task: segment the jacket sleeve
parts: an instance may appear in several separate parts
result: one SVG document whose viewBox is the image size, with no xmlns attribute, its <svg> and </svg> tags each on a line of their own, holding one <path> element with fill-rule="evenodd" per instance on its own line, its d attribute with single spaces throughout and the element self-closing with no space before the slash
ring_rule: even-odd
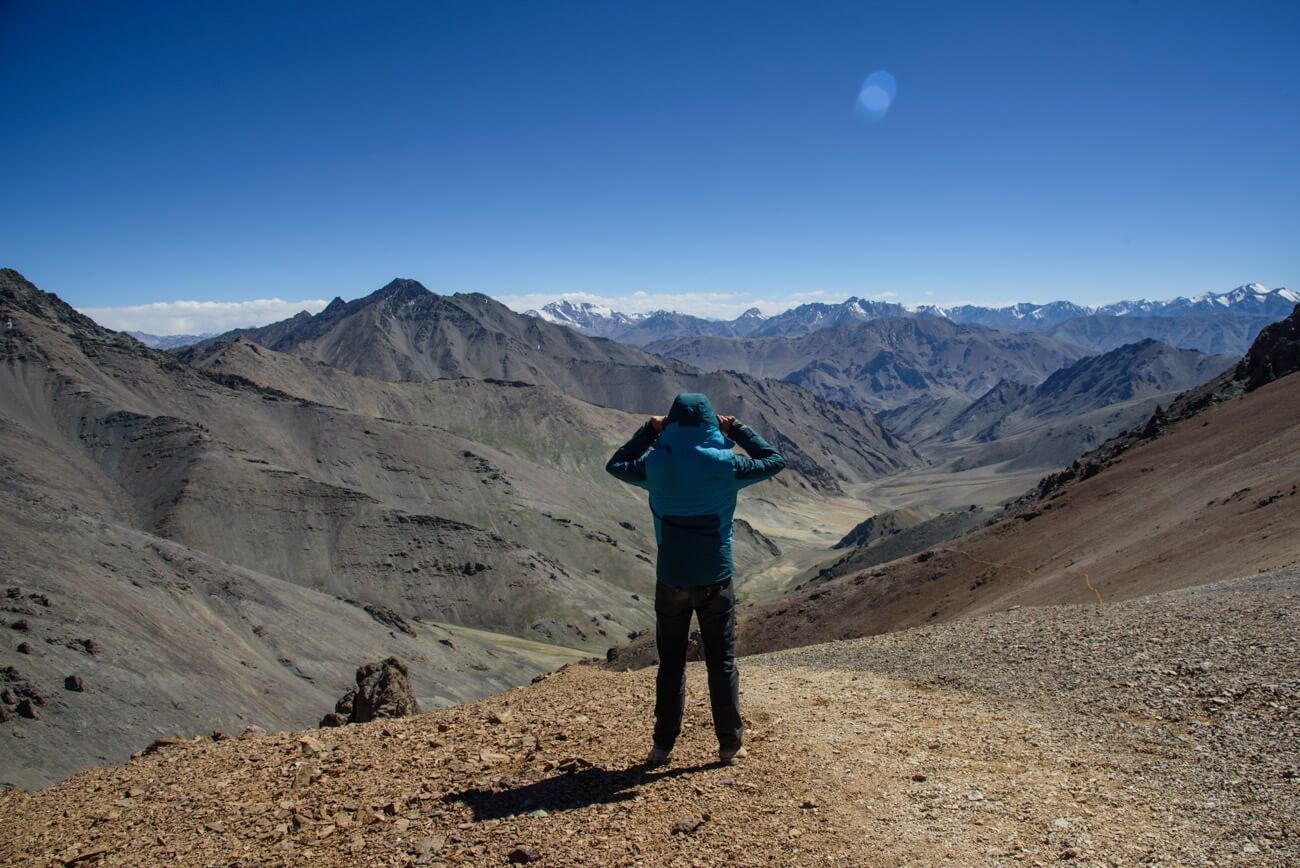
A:
<svg viewBox="0 0 1300 868">
<path fill-rule="evenodd" d="M 658 436 L 648 421 L 622 446 L 614 454 L 607 463 L 606 471 L 622 481 L 643 487 L 647 479 L 645 467 L 645 454 Z"/>
<path fill-rule="evenodd" d="M 786 467 L 786 461 L 780 453 L 749 427 L 735 421 L 730 427 L 730 437 L 747 452 L 749 457 L 737 455 L 733 457 L 736 482 L 743 487 L 774 476 Z"/>
</svg>

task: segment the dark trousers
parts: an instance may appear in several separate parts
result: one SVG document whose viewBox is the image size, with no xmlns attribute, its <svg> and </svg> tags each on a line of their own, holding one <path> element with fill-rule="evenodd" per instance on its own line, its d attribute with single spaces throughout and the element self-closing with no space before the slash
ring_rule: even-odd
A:
<svg viewBox="0 0 1300 868">
<path fill-rule="evenodd" d="M 672 749 L 681 730 L 685 693 L 685 668 L 692 613 L 697 615 L 705 657 L 714 725 L 720 749 L 733 750 L 741 746 L 743 735 L 738 699 L 738 674 L 735 661 L 735 600 L 732 582 L 728 581 L 697 587 L 677 587 L 657 582 L 655 604 L 659 661 L 655 715 L 654 744 L 666 750 Z"/>
</svg>

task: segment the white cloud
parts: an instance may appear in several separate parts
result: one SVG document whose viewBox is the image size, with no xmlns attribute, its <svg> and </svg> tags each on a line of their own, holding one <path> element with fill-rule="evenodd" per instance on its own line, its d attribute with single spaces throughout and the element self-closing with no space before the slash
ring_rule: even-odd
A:
<svg viewBox="0 0 1300 868">
<path fill-rule="evenodd" d="M 291 317 L 304 310 L 315 315 L 328 304 L 328 300 L 314 299 L 299 301 L 287 301 L 279 299 L 258 299 L 239 302 L 219 302 L 186 300 L 117 307 L 85 307 L 78 310 L 104 327 L 120 331 L 135 331 L 162 336 L 171 335 L 219 333 L 235 328 L 256 327 Z"/>
</svg>

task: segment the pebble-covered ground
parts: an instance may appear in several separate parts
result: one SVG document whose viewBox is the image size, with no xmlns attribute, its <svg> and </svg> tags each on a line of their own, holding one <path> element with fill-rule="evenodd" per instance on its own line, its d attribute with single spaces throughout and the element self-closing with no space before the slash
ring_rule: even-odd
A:
<svg viewBox="0 0 1300 868">
<path fill-rule="evenodd" d="M 23 865 L 613 865 L 1285 865 L 1300 862 L 1300 744 L 1296 730 L 1300 675 L 1296 625 L 1300 610 L 1300 572 L 1255 577 L 1113 605 L 1018 610 L 972 621 L 749 658 L 741 663 L 750 757 L 737 767 L 716 764 L 701 669 L 692 667 L 688 726 L 669 766 L 646 768 L 654 672 L 615 673 L 576 665 L 511 693 L 410 718 L 328 730 L 197 741 L 163 747 L 120 767 L 90 770 L 47 790 L 0 794 L 0 863 Z"/>
</svg>

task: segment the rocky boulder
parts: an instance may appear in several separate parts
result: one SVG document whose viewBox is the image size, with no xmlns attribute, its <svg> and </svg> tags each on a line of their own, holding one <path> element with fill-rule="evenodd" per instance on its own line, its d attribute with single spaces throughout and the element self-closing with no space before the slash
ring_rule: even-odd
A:
<svg viewBox="0 0 1300 868">
<path fill-rule="evenodd" d="M 396 657 L 390 657 L 385 660 L 364 665 L 358 668 L 355 675 L 357 687 L 344 694 L 336 704 L 334 711 L 323 718 L 320 725 L 324 727 L 367 722 L 377 719 L 402 717 L 417 714 L 421 711 L 410 687 L 408 666 Z"/>
<path fill-rule="evenodd" d="M 1246 390 L 1251 391 L 1278 378 L 1300 370 L 1300 303 L 1287 318 L 1264 328 L 1236 368 L 1234 378 L 1245 383 Z"/>
</svg>

